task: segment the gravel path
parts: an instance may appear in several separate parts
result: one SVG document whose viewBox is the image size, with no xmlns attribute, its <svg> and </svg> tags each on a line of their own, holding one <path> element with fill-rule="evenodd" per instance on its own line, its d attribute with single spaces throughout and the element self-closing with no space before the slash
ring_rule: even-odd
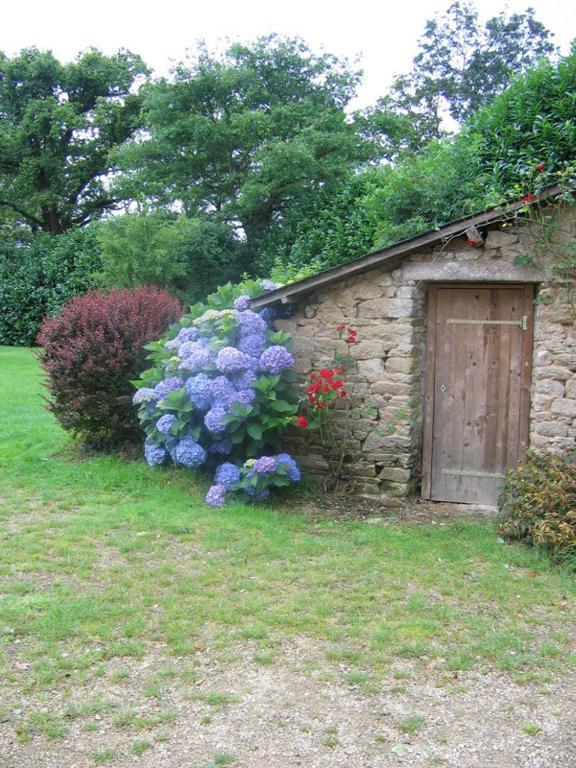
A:
<svg viewBox="0 0 576 768">
<path fill-rule="evenodd" d="M 50 740 L 36 733 L 24 744 L 14 737 L 18 719 L 27 717 L 16 700 L 6 701 L 0 724 L 0 767 L 5 768 L 91 768 L 98 764 L 152 768 L 207 768 L 224 765 L 240 768 L 387 768 L 391 766 L 466 768 L 576 768 L 576 674 L 545 684 L 534 682 L 517 684 L 506 674 L 494 672 L 442 673 L 416 662 L 396 662 L 372 694 L 345 683 L 346 665 L 328 662 L 322 643 L 287 643 L 270 665 L 254 662 L 255 647 L 246 646 L 227 659 L 207 650 L 199 652 L 194 681 L 183 683 L 180 674 L 164 682 L 159 698 L 145 698 L 144 685 L 151 672 L 169 663 L 177 670 L 188 662 L 164 656 L 160 647 L 138 661 L 121 660 L 127 678 L 114 684 L 108 676 L 101 679 L 99 690 L 75 690 L 71 699 L 56 697 L 42 704 L 47 713 L 61 713 L 69 704 L 81 706 L 92 696 L 105 698 L 113 708 L 95 716 L 70 720 L 66 736 Z M 175 720 L 145 731 L 114 722 L 121 708 L 152 719 L 170 711 Z"/>
</svg>

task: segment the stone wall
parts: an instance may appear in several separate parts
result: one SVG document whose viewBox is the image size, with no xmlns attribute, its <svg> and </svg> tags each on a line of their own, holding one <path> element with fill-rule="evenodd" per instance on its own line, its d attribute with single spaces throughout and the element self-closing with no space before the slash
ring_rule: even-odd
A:
<svg viewBox="0 0 576 768">
<path fill-rule="evenodd" d="M 342 414 L 351 428 L 347 450 L 345 470 L 357 493 L 378 498 L 383 505 L 395 506 L 417 489 L 421 469 L 422 419 L 427 288 L 434 281 L 525 282 L 545 285 L 543 272 L 535 266 L 516 267 L 516 258 L 533 254 L 535 237 L 530 231 L 490 230 L 482 247 L 470 247 L 461 236 L 433 250 L 416 252 L 395 263 L 337 282 L 300 301 L 292 318 L 277 323 L 294 334 L 297 368 L 303 382 L 309 370 L 331 364 L 335 347 L 344 352 L 344 342 L 335 343 L 337 325 L 342 322 L 357 328 L 359 343 L 351 350 L 358 367 L 348 378 L 353 396 L 353 416 Z M 576 419 L 576 336 L 572 312 L 564 291 L 541 289 L 536 303 L 531 428 L 531 445 L 536 449 L 565 450 L 574 446 Z M 308 471 L 320 473 L 326 468 L 321 448 L 311 433 L 295 435 L 292 448 Z"/>
</svg>

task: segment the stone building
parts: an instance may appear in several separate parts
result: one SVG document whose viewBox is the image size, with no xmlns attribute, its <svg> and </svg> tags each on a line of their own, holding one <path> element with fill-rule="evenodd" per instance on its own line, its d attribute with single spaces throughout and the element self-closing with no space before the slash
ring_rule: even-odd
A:
<svg viewBox="0 0 576 768">
<path fill-rule="evenodd" d="M 542 248 L 543 226 L 516 216 L 527 208 L 524 202 L 463 219 L 253 299 L 254 309 L 286 302 L 295 306 L 294 316 L 278 323 L 294 334 L 297 371 L 304 377 L 310 370 L 331 364 L 337 342 L 336 326 L 342 322 L 357 329 L 359 342 L 350 349 L 356 364 L 347 377 L 354 407 L 339 414 L 342 439 L 345 443 L 344 470 L 358 493 L 379 499 L 384 505 L 394 506 L 416 492 L 429 499 L 494 505 L 504 470 L 519 463 L 527 450 L 569 451 L 575 447 L 576 407 L 576 332 L 571 283 L 557 279 L 553 262 L 569 252 L 576 231 L 576 208 L 555 206 L 553 189 L 540 203 L 550 202 L 549 213 L 554 213 L 553 244 Z M 312 473 L 325 470 L 325 455 L 314 433 L 300 433 L 292 448 Z"/>
</svg>

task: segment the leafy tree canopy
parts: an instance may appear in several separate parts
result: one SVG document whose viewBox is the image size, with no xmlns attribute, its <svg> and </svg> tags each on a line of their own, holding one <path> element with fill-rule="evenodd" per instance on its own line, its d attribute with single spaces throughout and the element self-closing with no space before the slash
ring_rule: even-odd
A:
<svg viewBox="0 0 576 768">
<path fill-rule="evenodd" d="M 302 41 L 268 36 L 249 46 L 235 44 L 219 57 L 202 48 L 196 59 L 176 67 L 173 83 L 163 80 L 148 88 L 144 109 L 149 138 L 135 143 L 123 154 L 131 193 L 170 207 L 176 204 L 188 215 L 209 214 L 230 225 L 250 243 L 269 243 L 273 231 L 272 241 L 277 244 L 289 229 L 292 212 L 303 207 L 325 186 L 335 185 L 363 161 L 373 157 L 374 146 L 360 135 L 344 111 L 358 84 L 359 73 L 351 71 L 345 63 L 328 54 L 314 55 Z"/>
<path fill-rule="evenodd" d="M 79 56 L 74 63 L 62 64 L 50 53 L 30 48 L 11 59 L 0 52 L 0 208 L 8 209 L 33 228 L 55 234 L 86 224 L 117 206 L 119 199 L 108 191 L 106 177 L 115 170 L 110 152 L 133 135 L 140 125 L 141 98 L 136 87 L 139 77 L 148 72 L 140 57 L 126 51 L 110 56 L 91 50 Z"/>
<path fill-rule="evenodd" d="M 455 0 L 445 13 L 427 21 L 411 71 L 396 78 L 391 91 L 377 103 L 376 108 L 367 111 L 366 116 L 375 134 L 391 121 L 398 127 L 402 118 L 411 126 L 397 135 L 391 134 L 392 148 L 397 152 L 406 149 L 413 151 L 422 147 L 426 142 L 443 134 L 443 122 L 447 116 L 460 123 L 503 91 L 514 76 L 536 65 L 542 57 L 550 56 L 555 52 L 551 32 L 535 18 L 533 9 L 527 8 L 525 12 L 507 15 L 504 11 L 481 24 L 473 3 Z"/>
</svg>

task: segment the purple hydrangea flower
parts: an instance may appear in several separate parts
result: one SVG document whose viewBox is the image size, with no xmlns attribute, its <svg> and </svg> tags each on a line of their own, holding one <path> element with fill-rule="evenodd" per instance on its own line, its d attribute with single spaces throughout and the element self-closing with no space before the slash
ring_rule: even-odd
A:
<svg viewBox="0 0 576 768">
<path fill-rule="evenodd" d="M 224 404 L 235 391 L 234 385 L 224 376 L 219 376 L 211 380 L 211 386 L 212 402 L 215 403 L 219 402 Z"/>
<path fill-rule="evenodd" d="M 232 444 L 228 439 L 225 439 L 212 443 L 209 448 L 209 451 L 216 454 L 227 455 L 231 453 L 232 449 Z"/>
<path fill-rule="evenodd" d="M 294 364 L 294 359 L 292 355 L 284 346 L 278 345 L 273 345 L 264 351 L 260 357 L 259 364 L 262 370 L 272 374 L 277 374 L 284 370 L 291 368 Z"/>
<path fill-rule="evenodd" d="M 166 414 L 160 417 L 156 423 L 156 429 L 160 432 L 164 434 L 169 434 L 177 418 L 174 414 Z"/>
<path fill-rule="evenodd" d="M 172 453 L 174 461 L 183 465 L 189 468 L 196 468 L 203 464 L 206 460 L 206 452 L 203 447 L 196 442 L 192 437 L 185 437 L 177 444 Z"/>
<path fill-rule="evenodd" d="M 251 388 L 253 383 L 257 380 L 256 374 L 252 370 L 248 370 L 236 375 L 233 378 L 233 382 L 236 389 L 241 390 L 247 389 Z"/>
<path fill-rule="evenodd" d="M 252 389 L 247 389 L 243 390 L 240 390 L 236 392 L 229 397 L 227 401 L 227 407 L 231 409 L 234 402 L 239 404 L 246 407 L 250 406 L 255 398 L 255 391 Z"/>
<path fill-rule="evenodd" d="M 253 466 L 253 470 L 256 474 L 260 475 L 267 474 L 272 474 L 276 471 L 277 467 L 277 462 L 274 457 L 262 456 L 254 462 Z"/>
<path fill-rule="evenodd" d="M 221 349 L 216 358 L 216 366 L 222 373 L 233 373 L 246 369 L 246 356 L 236 348 L 228 346 Z"/>
<path fill-rule="evenodd" d="M 161 400 L 167 397 L 170 392 L 175 391 L 181 388 L 184 382 L 178 377 L 169 377 L 158 384 L 154 389 L 154 393 L 157 398 Z"/>
<path fill-rule="evenodd" d="M 250 296 L 245 294 L 238 297 L 234 302 L 234 308 L 238 311 L 242 312 L 248 309 L 250 305 Z"/>
<path fill-rule="evenodd" d="M 186 380 L 185 389 L 187 394 L 191 402 L 197 409 L 205 411 L 209 409 L 212 401 L 212 380 L 205 373 L 200 373 Z"/>
<path fill-rule="evenodd" d="M 276 460 L 279 467 L 283 466 L 287 467 L 287 475 L 291 482 L 298 482 L 301 478 L 301 474 L 298 466 L 295 460 L 288 454 L 284 453 L 276 455 Z"/>
<path fill-rule="evenodd" d="M 202 347 L 194 342 L 190 342 L 190 344 L 194 344 L 195 348 L 193 351 L 187 352 L 179 366 L 181 368 L 189 371 L 193 373 L 198 373 L 205 367 L 213 363 L 213 356 L 208 349 Z"/>
<path fill-rule="evenodd" d="M 217 469 L 215 473 L 214 480 L 215 484 L 223 486 L 228 491 L 240 478 L 240 471 L 236 465 L 230 462 L 223 462 Z"/>
<path fill-rule="evenodd" d="M 222 507 L 225 501 L 226 490 L 222 485 L 215 484 L 210 487 L 205 497 L 205 501 L 212 506 L 217 507 Z"/>
<path fill-rule="evenodd" d="M 247 310 L 240 313 L 238 319 L 240 330 L 240 336 L 243 337 L 251 335 L 264 335 L 267 329 L 266 321 L 257 313 L 251 310 Z"/>
<path fill-rule="evenodd" d="M 150 439 L 146 439 L 144 446 L 144 452 L 147 463 L 151 466 L 157 466 L 162 464 L 165 460 L 167 456 L 167 453 L 163 446 L 155 444 Z"/>
<path fill-rule="evenodd" d="M 266 340 L 264 335 L 257 335 L 253 334 L 241 338 L 238 344 L 238 347 L 240 351 L 254 358 L 259 358 L 266 344 Z"/>
<path fill-rule="evenodd" d="M 225 431 L 226 427 L 222 420 L 226 413 L 226 409 L 221 406 L 213 406 L 206 414 L 204 418 L 204 423 L 206 427 L 210 432 L 214 432 L 216 433 Z"/>
<path fill-rule="evenodd" d="M 134 404 L 139 404 L 154 401 L 156 397 L 154 389 L 146 387 L 141 387 L 143 388 L 138 389 L 134 395 L 132 400 Z"/>
</svg>

